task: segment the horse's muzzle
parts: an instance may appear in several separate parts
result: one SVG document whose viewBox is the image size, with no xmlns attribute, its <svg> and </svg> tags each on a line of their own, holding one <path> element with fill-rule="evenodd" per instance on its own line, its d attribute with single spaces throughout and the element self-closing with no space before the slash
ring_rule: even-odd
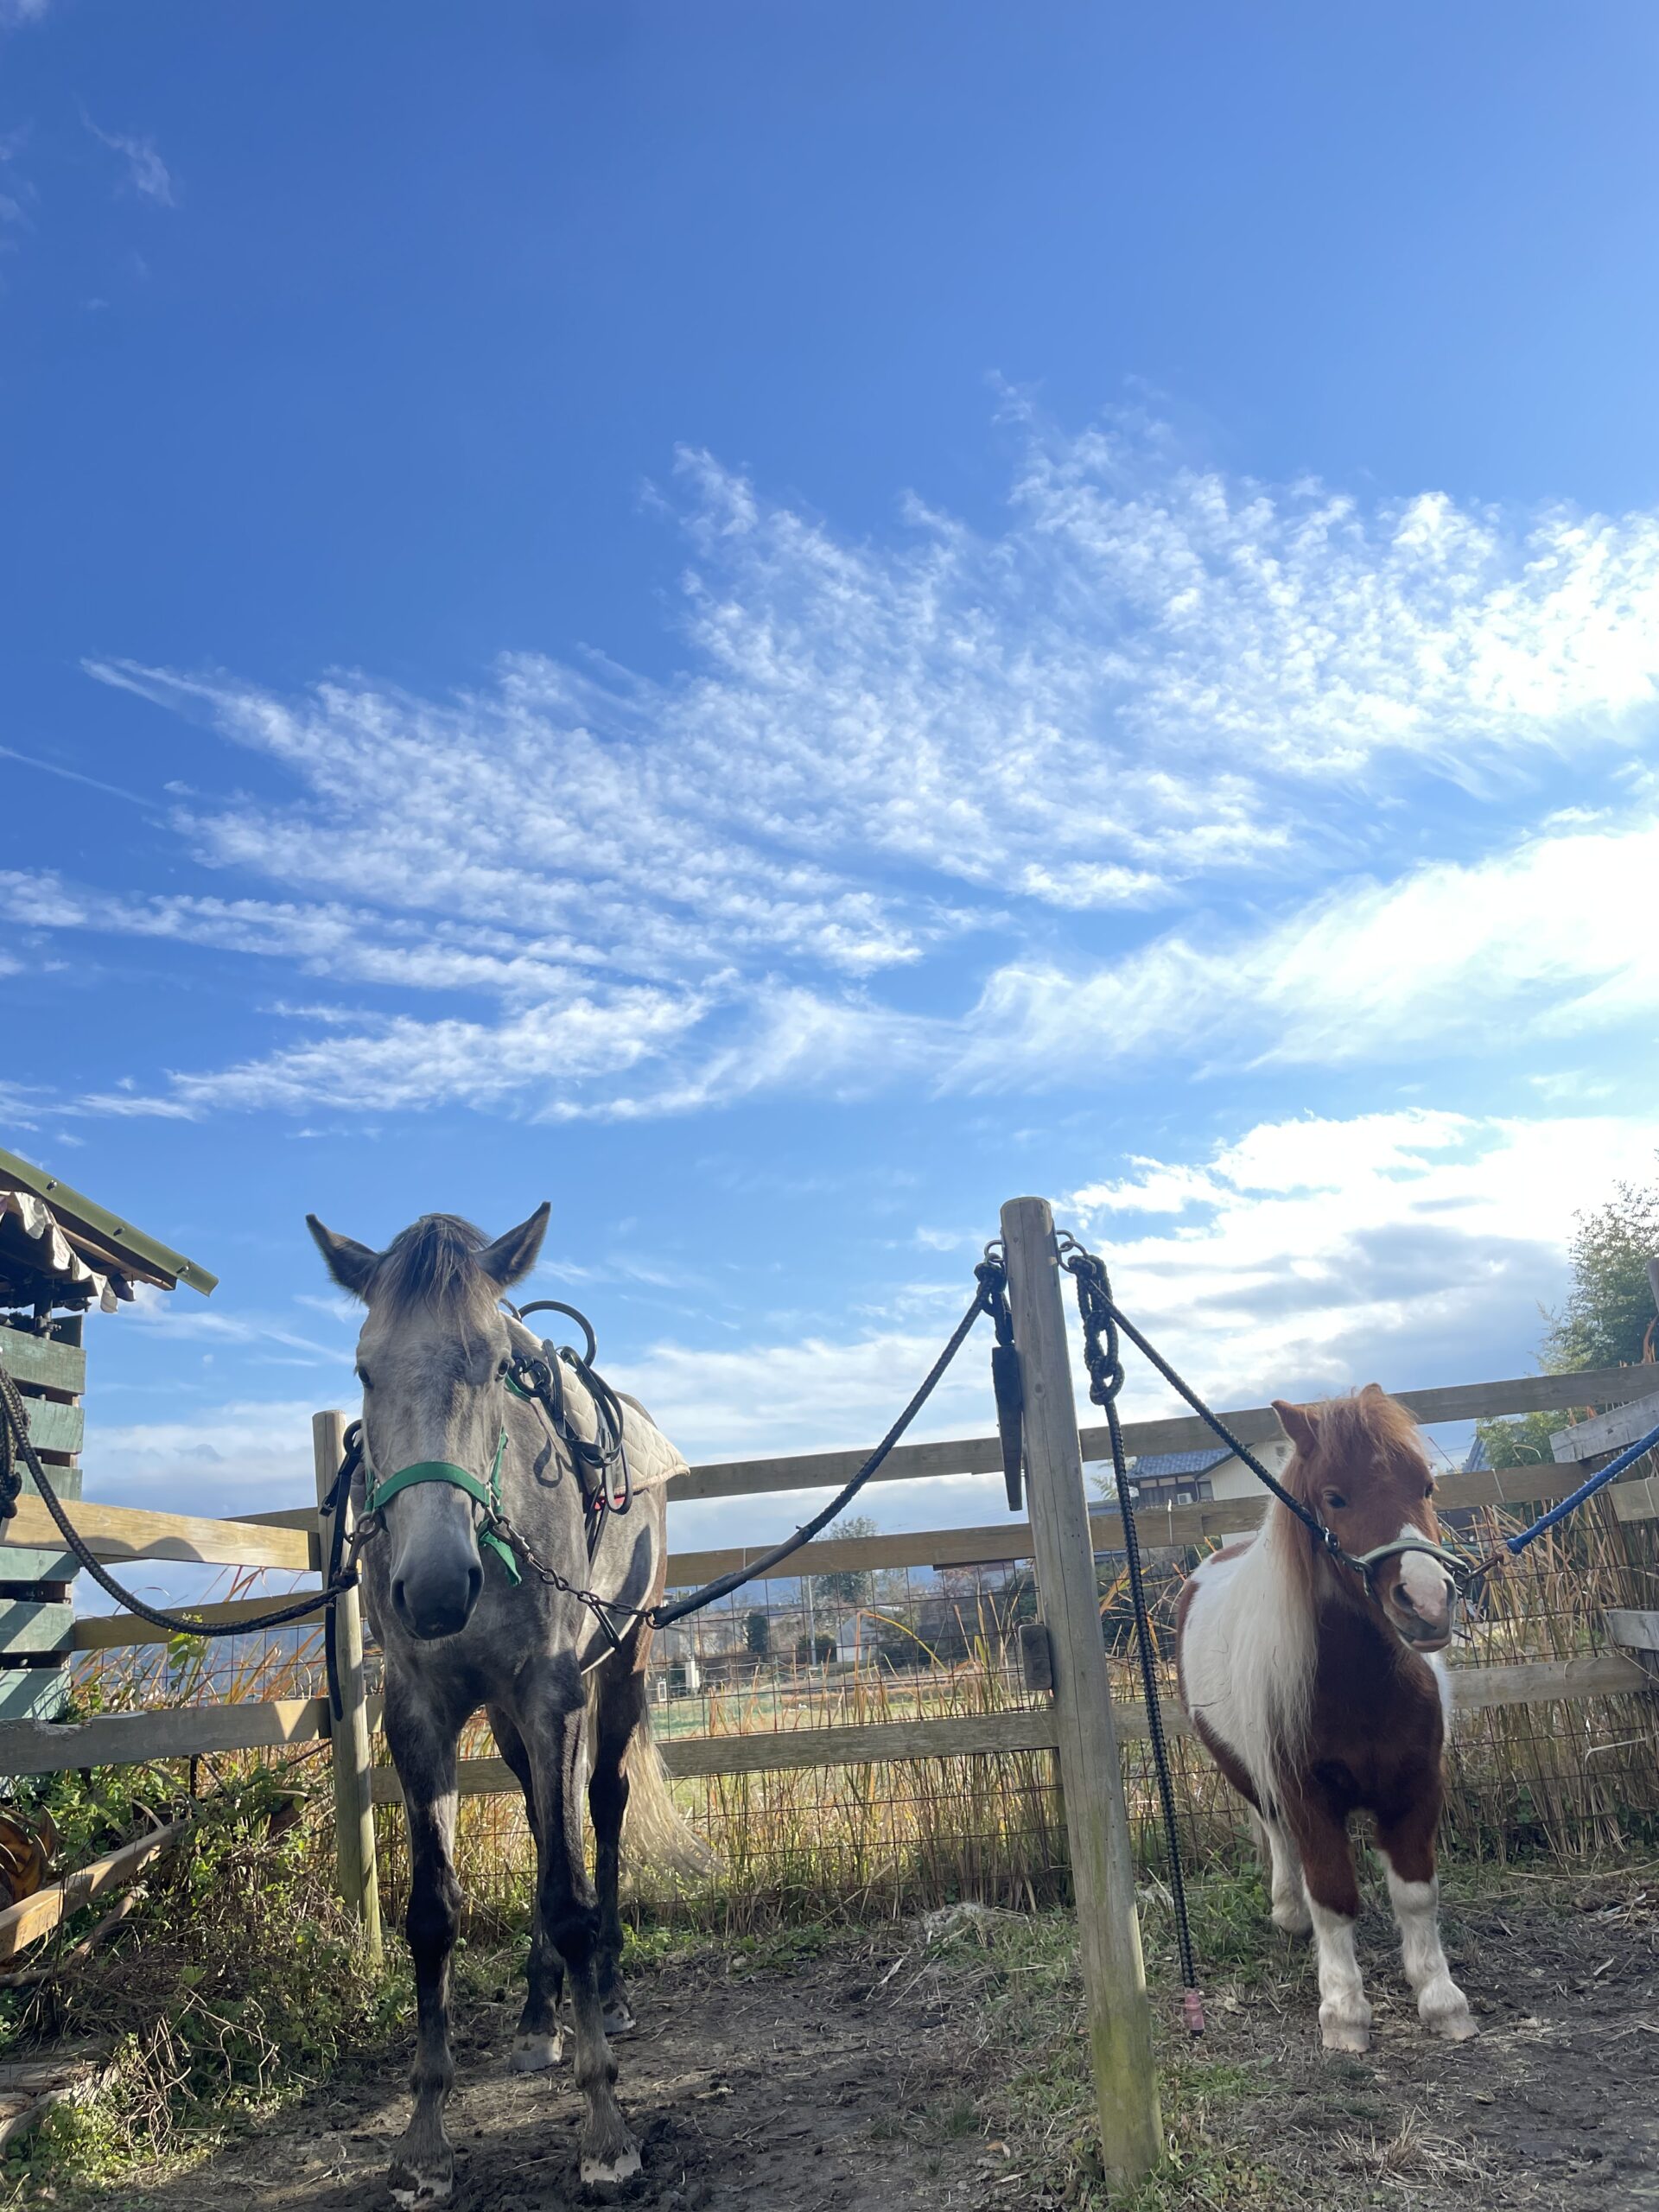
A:
<svg viewBox="0 0 1659 2212">
<path fill-rule="evenodd" d="M 459 1632 L 469 1621 L 481 1592 L 483 1580 L 482 1566 L 475 1554 L 469 1560 L 463 1556 L 450 1561 L 435 1562 L 424 1559 L 410 1562 L 406 1570 L 394 1576 L 391 1585 L 392 1606 L 401 1625 L 419 1641 L 435 1641 Z"/>
</svg>

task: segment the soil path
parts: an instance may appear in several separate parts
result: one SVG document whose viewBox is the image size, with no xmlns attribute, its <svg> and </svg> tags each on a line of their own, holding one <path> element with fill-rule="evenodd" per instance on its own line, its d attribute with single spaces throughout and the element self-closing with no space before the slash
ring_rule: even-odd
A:
<svg viewBox="0 0 1659 2212">
<path fill-rule="evenodd" d="M 1446 2047 L 1419 2030 L 1383 1915 L 1367 1915 L 1362 1957 L 1376 2016 L 1373 2051 L 1362 2059 L 1319 2052 L 1311 1961 L 1281 1941 L 1232 1982 L 1211 1975 L 1209 2035 L 1193 2053 L 1170 2038 L 1170 2118 L 1188 2169 L 1161 2200 L 1172 2207 L 1397 2207 L 1402 2211 L 1637 2212 L 1659 2204 L 1659 1901 L 1631 1879 L 1586 1891 L 1569 1906 L 1551 1886 L 1519 1878 L 1497 1904 L 1452 1911 L 1447 1945 L 1484 2031 L 1475 2044 Z M 797 1961 L 757 1967 L 709 1955 L 644 1973 L 635 1986 L 642 2032 L 619 2049 L 621 2097 L 642 2139 L 646 2171 L 609 2200 L 659 2212 L 913 2212 L 1097 2202 L 1077 2158 L 1083 2089 L 1075 2034 L 1077 1995 L 1051 1922 L 1048 1967 L 1033 1962 L 1026 1924 L 998 1915 L 988 1949 L 968 1936 L 931 1952 L 910 1930 L 849 1940 Z M 130 2212 L 388 2212 L 382 2176 L 405 2113 L 402 2056 L 336 2082 L 178 2182 L 79 2200 Z M 577 2101 L 568 2075 L 516 2079 L 505 2069 L 516 2008 L 511 1994 L 467 2009 L 458 2040 L 459 2082 L 449 2115 L 459 2167 L 454 2212 L 556 2212 L 597 2199 L 575 2186 Z"/>
</svg>

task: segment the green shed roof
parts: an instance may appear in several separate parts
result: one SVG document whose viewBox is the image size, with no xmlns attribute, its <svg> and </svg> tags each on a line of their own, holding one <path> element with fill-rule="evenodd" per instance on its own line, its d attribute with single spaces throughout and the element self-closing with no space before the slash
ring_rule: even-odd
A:
<svg viewBox="0 0 1659 2212">
<path fill-rule="evenodd" d="M 133 1227 L 124 1217 L 108 1211 L 58 1178 L 0 1147 L 0 1188 L 28 1192 L 46 1204 L 67 1241 L 96 1272 L 170 1288 L 181 1282 L 207 1296 L 217 1285 L 218 1278 L 206 1268 Z M 0 1261 L 0 1275 L 7 1271 Z"/>
</svg>

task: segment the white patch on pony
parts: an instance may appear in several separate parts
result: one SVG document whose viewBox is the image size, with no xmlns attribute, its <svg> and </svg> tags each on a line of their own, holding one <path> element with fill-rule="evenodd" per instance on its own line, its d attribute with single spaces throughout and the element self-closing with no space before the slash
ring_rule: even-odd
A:
<svg viewBox="0 0 1659 2212">
<path fill-rule="evenodd" d="M 1271 1511 L 1249 1547 L 1231 1557 L 1213 1557 L 1197 1570 L 1181 1641 L 1181 1662 L 1187 1706 L 1245 1768 L 1262 1807 L 1269 1808 L 1280 1796 L 1279 1778 L 1306 1736 L 1317 1652 L 1316 1627 L 1287 1546 L 1300 1540 L 1300 1533 Z"/>
<path fill-rule="evenodd" d="M 1443 1654 L 1436 1652 L 1424 1655 L 1434 1678 L 1441 1707 L 1444 1726 L 1448 1736 L 1452 1731 L 1453 1714 L 1452 1682 Z"/>
<path fill-rule="evenodd" d="M 453 2176 L 438 2179 L 423 2179 L 413 2188 L 391 2186 L 388 2191 L 395 2202 L 402 2208 L 413 2208 L 441 2202 L 448 2199 L 453 2190 Z"/>
<path fill-rule="evenodd" d="M 1371 2009 L 1365 1997 L 1356 1951 L 1354 1920 L 1330 1910 L 1309 1898 L 1309 1907 L 1318 1948 L 1318 1971 L 1321 2000 L 1319 2015 L 1325 2049 L 1357 2053 L 1369 2050 Z"/>
<path fill-rule="evenodd" d="M 1413 1882 L 1398 1879 L 1391 1866 L 1387 1869 L 1389 1893 L 1401 1933 L 1404 1970 L 1418 1999 L 1419 2016 L 1425 2026 L 1450 2040 L 1466 2040 L 1478 2034 L 1465 1995 L 1452 1979 L 1439 1932 L 1439 1881 Z"/>
</svg>

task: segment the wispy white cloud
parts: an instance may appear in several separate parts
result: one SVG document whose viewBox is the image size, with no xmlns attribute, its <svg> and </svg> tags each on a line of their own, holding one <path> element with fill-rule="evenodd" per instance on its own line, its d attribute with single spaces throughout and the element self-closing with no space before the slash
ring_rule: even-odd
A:
<svg viewBox="0 0 1659 2212">
<path fill-rule="evenodd" d="M 137 135 L 105 131 L 83 111 L 83 122 L 87 130 L 105 147 L 122 156 L 126 165 L 126 183 L 131 190 L 158 205 L 168 207 L 177 205 L 174 181 L 152 139 Z"/>
<path fill-rule="evenodd" d="M 603 664 L 510 657 L 478 691 L 433 702 L 343 674 L 294 699 L 233 678 L 99 663 L 101 680 L 201 721 L 277 770 L 288 797 L 174 795 L 173 824 L 198 861 L 271 887 L 274 897 L 86 891 L 37 873 L 0 881 L 0 899 L 25 926 L 101 931 L 255 957 L 353 990 L 352 1003 L 271 1014 L 289 1032 L 230 1069 L 197 1068 L 98 1102 L 110 1111 L 199 1114 L 222 1106 L 396 1109 L 450 1100 L 548 1115 L 680 1111 L 774 1089 L 856 1093 L 882 1080 L 989 1087 L 1071 1077 L 1114 1053 L 1319 1063 L 1401 1055 L 1522 1014 L 1560 1039 L 1659 1008 L 1659 959 L 1626 919 L 1659 860 L 1659 805 L 1631 765 L 1659 730 L 1659 516 L 1507 515 L 1431 497 L 1366 508 L 1317 484 L 1274 488 L 1186 467 L 1154 433 L 1120 428 L 1065 439 L 1030 419 L 1006 529 L 990 537 L 912 504 L 899 544 L 854 543 L 697 454 L 682 458 L 686 671 L 656 683 Z M 1586 804 L 1618 800 L 1614 815 L 1548 818 L 1544 785 L 1563 760 Z M 405 995 L 435 991 L 473 1002 L 429 1019 Z M 1457 792 L 1502 791 L 1505 805 L 1482 823 Z M 1462 812 L 1439 829 L 1421 779 Z"/>
</svg>

